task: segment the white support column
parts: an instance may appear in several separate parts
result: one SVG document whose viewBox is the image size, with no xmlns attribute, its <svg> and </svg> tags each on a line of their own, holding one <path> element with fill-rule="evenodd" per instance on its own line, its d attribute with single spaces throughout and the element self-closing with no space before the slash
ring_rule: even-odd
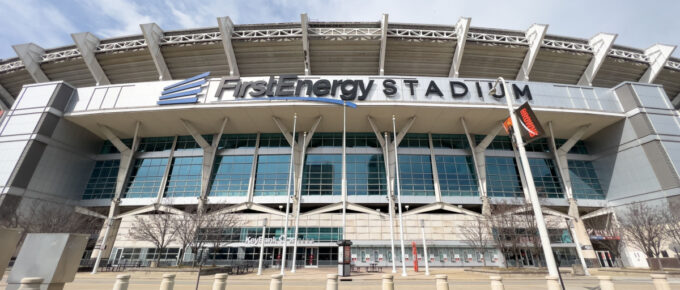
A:
<svg viewBox="0 0 680 290">
<path fill-rule="evenodd" d="M 110 82 L 95 56 L 96 47 L 99 45 L 100 41 L 96 36 L 91 33 L 87 32 L 77 33 L 71 34 L 71 36 L 74 41 L 76 46 L 80 52 L 86 65 L 87 66 L 95 81 L 97 86 L 102 85 L 109 85 Z"/>
<path fill-rule="evenodd" d="M 529 43 L 529 48 L 526 54 L 522 65 L 517 75 L 516 80 L 521 81 L 529 81 L 529 76 L 533 65 L 541 47 L 542 43 L 548 27 L 548 25 L 540 24 L 534 24 L 526 31 L 525 36 Z"/>
<path fill-rule="evenodd" d="M 590 39 L 588 43 L 592 47 L 593 51 L 593 56 L 589 64 L 586 69 L 581 76 L 577 84 L 583 86 L 592 86 L 593 81 L 596 75 L 603 63 L 607 56 L 609 51 L 615 40 L 618 34 L 599 33 Z"/>
<path fill-rule="evenodd" d="M 161 184 L 159 188 L 156 203 L 153 205 L 157 208 L 162 204 L 162 200 L 164 197 L 165 190 L 169 180 L 173 164 L 173 160 L 177 142 L 178 137 L 176 135 L 173 140 L 173 141 L 163 177 L 161 180 Z"/>
<path fill-rule="evenodd" d="M 649 67 L 645 73 L 638 82 L 645 83 L 653 83 L 659 73 L 664 67 L 666 63 L 676 48 L 676 46 L 667 45 L 659 44 L 655 44 L 644 51 L 644 53 L 649 59 Z"/>
<path fill-rule="evenodd" d="M 229 16 L 225 17 L 217 17 L 218 27 L 222 36 L 222 41 L 229 67 L 229 76 L 240 76 L 237 63 L 232 43 L 232 34 L 234 31 L 234 25 Z"/>
<path fill-rule="evenodd" d="M 430 154 L 431 164 L 433 179 L 435 195 L 436 202 L 442 202 L 442 197 L 439 178 L 437 166 L 435 158 L 433 142 L 431 133 L 428 133 L 429 148 Z"/>
<path fill-rule="evenodd" d="M 463 17 L 456 23 L 455 27 L 455 31 L 457 40 L 451 67 L 450 69 L 449 76 L 451 78 L 459 78 L 459 69 L 461 64 L 465 46 L 468 32 L 470 27 L 471 18 L 467 18 Z"/>
<path fill-rule="evenodd" d="M 304 67 L 305 75 L 311 75 L 311 68 L 310 51 L 309 47 L 308 24 L 308 15 L 304 12 L 301 16 L 302 41 L 302 45 L 304 61 Z"/>
<path fill-rule="evenodd" d="M 164 33 L 162 29 L 155 23 L 150 23 L 146 24 L 140 24 L 140 26 L 148 48 L 157 70 L 159 76 L 159 80 L 171 80 L 172 77 L 161 52 L 160 47 L 161 38 L 163 37 Z"/>
<path fill-rule="evenodd" d="M 485 153 L 486 149 L 503 127 L 501 123 L 495 126 L 484 138 L 479 144 L 476 144 L 472 134 L 469 131 L 465 119 L 461 117 L 461 121 L 470 147 L 477 175 L 478 184 L 480 193 L 480 197 L 482 201 L 482 215 L 491 215 L 490 203 L 487 192 L 487 183 L 486 166 Z"/>
<path fill-rule="evenodd" d="M 388 19 L 388 14 L 383 14 L 381 20 L 381 40 L 380 44 L 379 75 L 384 75 L 385 61 L 386 49 L 387 41 Z"/>
<path fill-rule="evenodd" d="M 253 201 L 255 185 L 255 182 L 257 170 L 257 165 L 259 154 L 259 149 L 260 137 L 261 135 L 258 131 L 256 138 L 256 142 L 254 151 L 253 156 L 253 160 L 252 162 L 250 175 L 248 187 L 248 203 L 252 203 Z"/>
<path fill-rule="evenodd" d="M 41 56 L 46 53 L 43 48 L 33 43 L 14 45 L 12 47 L 21 61 L 22 61 L 27 71 L 36 83 L 46 82 L 50 81 L 43 71 L 39 64 L 43 61 Z"/>
</svg>

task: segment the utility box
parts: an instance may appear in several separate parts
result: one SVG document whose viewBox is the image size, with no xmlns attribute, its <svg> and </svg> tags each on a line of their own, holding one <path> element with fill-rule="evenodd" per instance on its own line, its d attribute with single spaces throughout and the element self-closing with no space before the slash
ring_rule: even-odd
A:
<svg viewBox="0 0 680 290">
<path fill-rule="evenodd" d="M 0 228 L 0 280 L 2 279 L 11 258 L 15 252 L 18 243 L 21 237 L 22 231 L 21 229 L 11 228 Z"/>
<path fill-rule="evenodd" d="M 352 261 L 351 252 L 351 246 L 353 243 L 349 240 L 341 240 L 337 242 L 339 254 L 338 257 L 338 275 L 342 277 L 347 277 L 351 275 L 351 259 Z"/>
<path fill-rule="evenodd" d="M 43 283 L 40 287 L 41 290 L 63 289 L 65 283 L 72 282 L 74 279 L 86 246 L 89 236 L 84 234 L 52 234 L 41 233 L 37 234 L 28 234 L 21 248 L 7 282 L 7 290 L 14 290 L 19 289 L 21 279 L 28 277 L 39 277 L 43 279 Z"/>
</svg>

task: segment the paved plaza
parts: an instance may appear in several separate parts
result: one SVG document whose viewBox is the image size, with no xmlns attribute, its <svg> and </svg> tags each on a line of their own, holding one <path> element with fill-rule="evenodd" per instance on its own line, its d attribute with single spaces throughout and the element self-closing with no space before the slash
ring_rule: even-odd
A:
<svg viewBox="0 0 680 290">
<path fill-rule="evenodd" d="M 395 276 L 395 289 L 435 289 L 434 274 L 449 274 L 450 289 L 490 289 L 489 274 L 467 272 L 459 268 L 454 269 L 433 269 L 430 276 L 425 276 L 423 272 L 417 273 L 410 271 L 408 277 L 401 277 L 398 272 Z M 612 275 L 617 290 L 654 290 L 649 274 L 643 273 L 627 273 L 592 270 L 592 277 L 574 277 L 570 275 L 565 275 L 564 280 L 567 289 L 599 289 L 597 275 Z M 175 272 L 170 268 L 165 271 L 129 271 L 124 273 L 131 275 L 129 290 L 144 290 L 159 289 L 162 273 L 177 273 L 174 289 L 181 290 L 195 289 L 196 281 L 196 274 L 189 272 Z M 302 269 L 294 274 L 287 272 L 284 278 L 283 289 L 325 289 L 326 274 L 334 273 L 335 268 L 319 268 L 317 269 Z M 87 273 L 78 273 L 74 282 L 66 285 L 65 289 L 110 290 L 119 272 L 105 272 L 94 275 Z M 229 276 L 227 289 L 245 289 L 252 290 L 269 289 L 270 276 L 279 272 L 271 268 L 261 276 L 254 274 Z M 510 290 L 545 289 L 545 281 L 540 275 L 503 275 L 505 287 Z M 381 276 L 389 272 L 386 268 L 384 273 L 371 274 L 363 273 L 351 277 L 353 281 L 341 281 L 338 289 L 381 289 Z M 198 289 L 212 290 L 212 276 L 202 276 Z M 672 289 L 680 289 L 680 278 L 673 277 L 669 279 Z M 5 273 L 5 277 L 0 283 L 0 288 L 4 288 L 9 273 Z"/>
</svg>

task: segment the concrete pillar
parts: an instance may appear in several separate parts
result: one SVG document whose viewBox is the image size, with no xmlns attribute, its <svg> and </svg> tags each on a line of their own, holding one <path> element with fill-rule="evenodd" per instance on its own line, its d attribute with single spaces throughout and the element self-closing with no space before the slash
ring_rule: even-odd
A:
<svg viewBox="0 0 680 290">
<path fill-rule="evenodd" d="M 338 274 L 327 274 L 327 279 L 326 290 L 338 290 Z"/>
<path fill-rule="evenodd" d="M 0 228 L 0 280 L 2 279 L 8 264 L 11 258 L 14 254 L 16 250 L 19 241 L 21 237 L 22 229 L 16 229 Z"/>
<path fill-rule="evenodd" d="M 449 290 L 448 279 L 448 275 L 443 274 L 439 274 L 435 276 L 436 282 L 436 289 L 439 290 Z"/>
<path fill-rule="evenodd" d="M 545 277 L 547 284 L 547 289 L 550 290 L 562 290 L 561 287 L 559 280 L 560 279 L 556 276 L 547 276 Z"/>
<path fill-rule="evenodd" d="M 600 290 L 615 290 L 615 288 L 611 276 L 598 276 L 600 286 Z"/>
<path fill-rule="evenodd" d="M 382 277 L 382 290 L 394 290 L 393 274 L 384 274 Z"/>
<path fill-rule="evenodd" d="M 160 286 L 160 290 L 173 290 L 174 286 L 175 274 L 164 274 L 162 277 L 162 281 Z"/>
<path fill-rule="evenodd" d="M 651 274 L 651 279 L 652 277 L 653 284 L 656 290 L 671 290 L 670 286 L 667 280 L 667 276 L 664 274 Z"/>
<path fill-rule="evenodd" d="M 577 239 L 582 247 L 582 253 L 584 258 L 587 262 L 588 267 L 595 266 L 596 268 L 598 264 L 596 261 L 597 257 L 593 248 L 583 220 L 581 219 L 578 211 L 578 207 L 575 199 L 571 198 L 569 201 L 569 209 L 568 213 L 573 219 L 574 229 L 575 235 L 574 239 Z"/>
<path fill-rule="evenodd" d="M 227 280 L 228 274 L 216 274 L 215 277 L 213 285 L 212 290 L 225 290 L 227 285 Z"/>
<path fill-rule="evenodd" d="M 29 277 L 21 279 L 19 290 L 39 290 L 41 285 L 43 281 L 43 278 L 35 277 Z"/>
<path fill-rule="evenodd" d="M 113 287 L 113 290 L 127 290 L 128 288 L 130 276 L 129 274 L 120 274 L 122 275 L 117 275 L 115 283 Z"/>
<path fill-rule="evenodd" d="M 271 275 L 270 290 L 281 290 L 282 288 L 282 279 L 283 275 L 279 274 L 274 274 L 276 275 Z"/>
<path fill-rule="evenodd" d="M 502 281 L 502 277 L 500 276 L 490 276 L 491 284 L 491 290 L 504 290 L 504 286 Z"/>
</svg>

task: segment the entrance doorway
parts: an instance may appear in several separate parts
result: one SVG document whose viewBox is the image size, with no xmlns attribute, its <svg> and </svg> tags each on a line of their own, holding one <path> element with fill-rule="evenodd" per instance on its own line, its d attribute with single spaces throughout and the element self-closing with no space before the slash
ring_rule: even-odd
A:
<svg viewBox="0 0 680 290">
<path fill-rule="evenodd" d="M 119 248 L 117 248 L 113 260 L 114 261 L 110 264 L 113 265 L 118 265 L 119 261 L 120 261 L 123 249 Z"/>
<path fill-rule="evenodd" d="M 305 267 L 308 268 L 317 268 L 318 266 L 318 248 L 305 248 Z"/>
<path fill-rule="evenodd" d="M 614 267 L 614 265 L 612 257 L 609 251 L 596 251 L 596 254 L 598 258 L 599 264 L 600 262 L 601 267 Z"/>
</svg>

